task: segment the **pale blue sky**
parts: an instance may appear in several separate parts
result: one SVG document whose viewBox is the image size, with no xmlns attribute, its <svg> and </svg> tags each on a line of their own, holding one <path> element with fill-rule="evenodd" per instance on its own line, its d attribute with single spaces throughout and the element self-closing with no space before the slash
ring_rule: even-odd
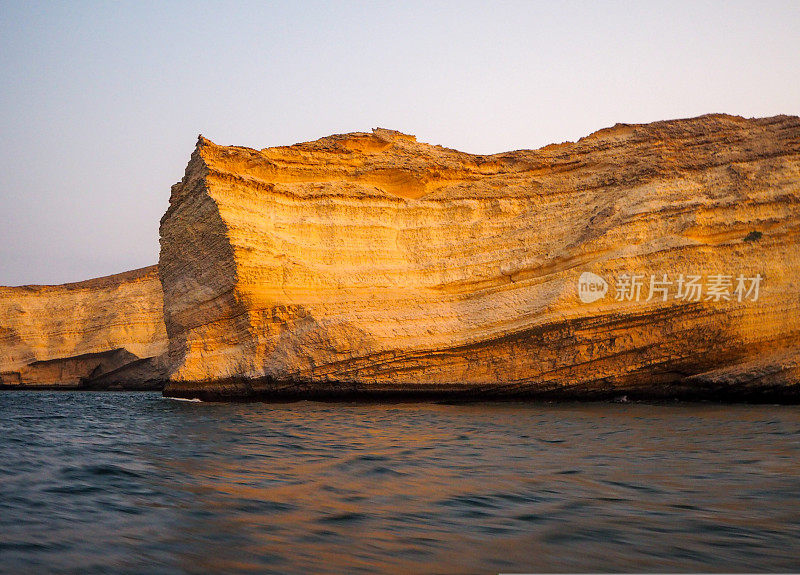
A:
<svg viewBox="0 0 800 575">
<path fill-rule="evenodd" d="M 721 112 L 750 117 L 800 113 L 800 2 L 382 2 L 336 3 L 310 2 L 0 2 L 0 284 L 72 282 L 158 262 L 158 221 L 167 206 L 170 186 L 180 179 L 199 132 L 219 143 L 263 148 L 381 126 L 415 134 L 419 140 L 476 153 L 491 153 L 576 139 L 617 122 L 635 123 Z"/>
</svg>

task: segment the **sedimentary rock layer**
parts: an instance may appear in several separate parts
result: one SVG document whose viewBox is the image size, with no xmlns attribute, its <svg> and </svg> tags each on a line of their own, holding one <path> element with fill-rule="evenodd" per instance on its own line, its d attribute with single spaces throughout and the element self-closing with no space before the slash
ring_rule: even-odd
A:
<svg viewBox="0 0 800 575">
<path fill-rule="evenodd" d="M 163 321 L 163 298 L 156 265 L 146 268 L 82 282 L 51 286 L 0 287 L 0 385 L 105 388 L 161 388 L 165 378 L 166 333 Z"/>
<path fill-rule="evenodd" d="M 387 130 L 332 136 L 308 143 L 259 150 L 219 146 L 201 137 L 182 181 L 173 187 L 168 211 L 162 219 L 160 264 L 171 377 L 166 394 L 211 398 L 387 396 L 417 394 L 475 397 L 567 396 L 604 397 L 611 395 L 748 397 L 797 396 L 800 342 L 800 119 L 786 116 L 749 120 L 720 114 L 686 120 L 614 126 L 572 143 L 492 155 L 473 155 L 417 142 L 414 137 Z"/>
</svg>

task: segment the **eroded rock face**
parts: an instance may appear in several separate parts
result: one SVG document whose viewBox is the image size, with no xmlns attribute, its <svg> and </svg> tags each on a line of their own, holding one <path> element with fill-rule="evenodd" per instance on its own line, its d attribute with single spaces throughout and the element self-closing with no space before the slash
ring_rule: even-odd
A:
<svg viewBox="0 0 800 575">
<path fill-rule="evenodd" d="M 146 268 L 76 283 L 52 286 L 0 287 L 0 385 L 30 386 L 147 389 L 162 388 L 165 378 L 167 341 L 163 318 L 163 303 L 161 286 L 156 265 Z"/>
<path fill-rule="evenodd" d="M 166 393 L 209 398 L 413 394 L 455 394 L 463 397 L 570 396 L 640 396 L 786 397 L 796 395 L 800 349 L 800 119 L 786 116 L 755 120 L 715 115 L 644 125 L 617 125 L 571 143 L 481 157 L 416 142 L 414 137 L 387 130 L 332 136 L 314 142 L 261 150 L 219 146 L 201 137 L 182 181 L 173 187 L 170 206 L 161 223 L 161 274 L 171 377 Z"/>
</svg>

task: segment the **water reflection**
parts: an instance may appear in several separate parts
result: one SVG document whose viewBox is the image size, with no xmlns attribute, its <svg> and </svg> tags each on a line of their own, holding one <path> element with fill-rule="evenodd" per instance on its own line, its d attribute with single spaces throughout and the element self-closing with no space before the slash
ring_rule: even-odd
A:
<svg viewBox="0 0 800 575">
<path fill-rule="evenodd" d="M 797 570 L 800 535 L 800 434 L 800 414 L 795 407 L 613 404 L 353 405 L 312 403 L 227 405 L 175 403 L 150 394 L 78 395 L 79 399 L 58 406 L 68 418 L 5 422 L 1 456 L 17 457 L 20 468 L 2 472 L 17 500 L 2 503 L 0 525 L 18 546 L 5 548 L 13 566 L 30 566 L 42 556 L 69 568 L 111 567 L 136 570 L 147 564 L 149 572 L 340 572 L 432 573 L 617 570 Z M 34 415 L 44 396 L 23 397 L 21 393 L 3 395 L 3 415 Z M 46 478 L 25 467 L 14 438 L 32 440 L 31 458 L 59 473 Z M 37 526 L 30 521 L 35 500 L 68 513 Z M 50 530 L 42 549 L 26 549 L 19 546 L 40 536 Z"/>
</svg>

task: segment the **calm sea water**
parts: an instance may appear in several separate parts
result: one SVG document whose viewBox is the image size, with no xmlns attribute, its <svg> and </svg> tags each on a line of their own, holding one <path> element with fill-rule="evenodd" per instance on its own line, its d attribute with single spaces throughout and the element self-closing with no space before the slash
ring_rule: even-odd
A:
<svg viewBox="0 0 800 575">
<path fill-rule="evenodd" d="M 482 573 L 556 571 L 798 571 L 800 564 L 800 407 L 736 405 L 552 404 L 396 405 L 300 403 L 284 404 L 207 404 L 170 401 L 152 393 L 0 392 L 0 572 L 126 573 L 304 573 Z"/>
</svg>

